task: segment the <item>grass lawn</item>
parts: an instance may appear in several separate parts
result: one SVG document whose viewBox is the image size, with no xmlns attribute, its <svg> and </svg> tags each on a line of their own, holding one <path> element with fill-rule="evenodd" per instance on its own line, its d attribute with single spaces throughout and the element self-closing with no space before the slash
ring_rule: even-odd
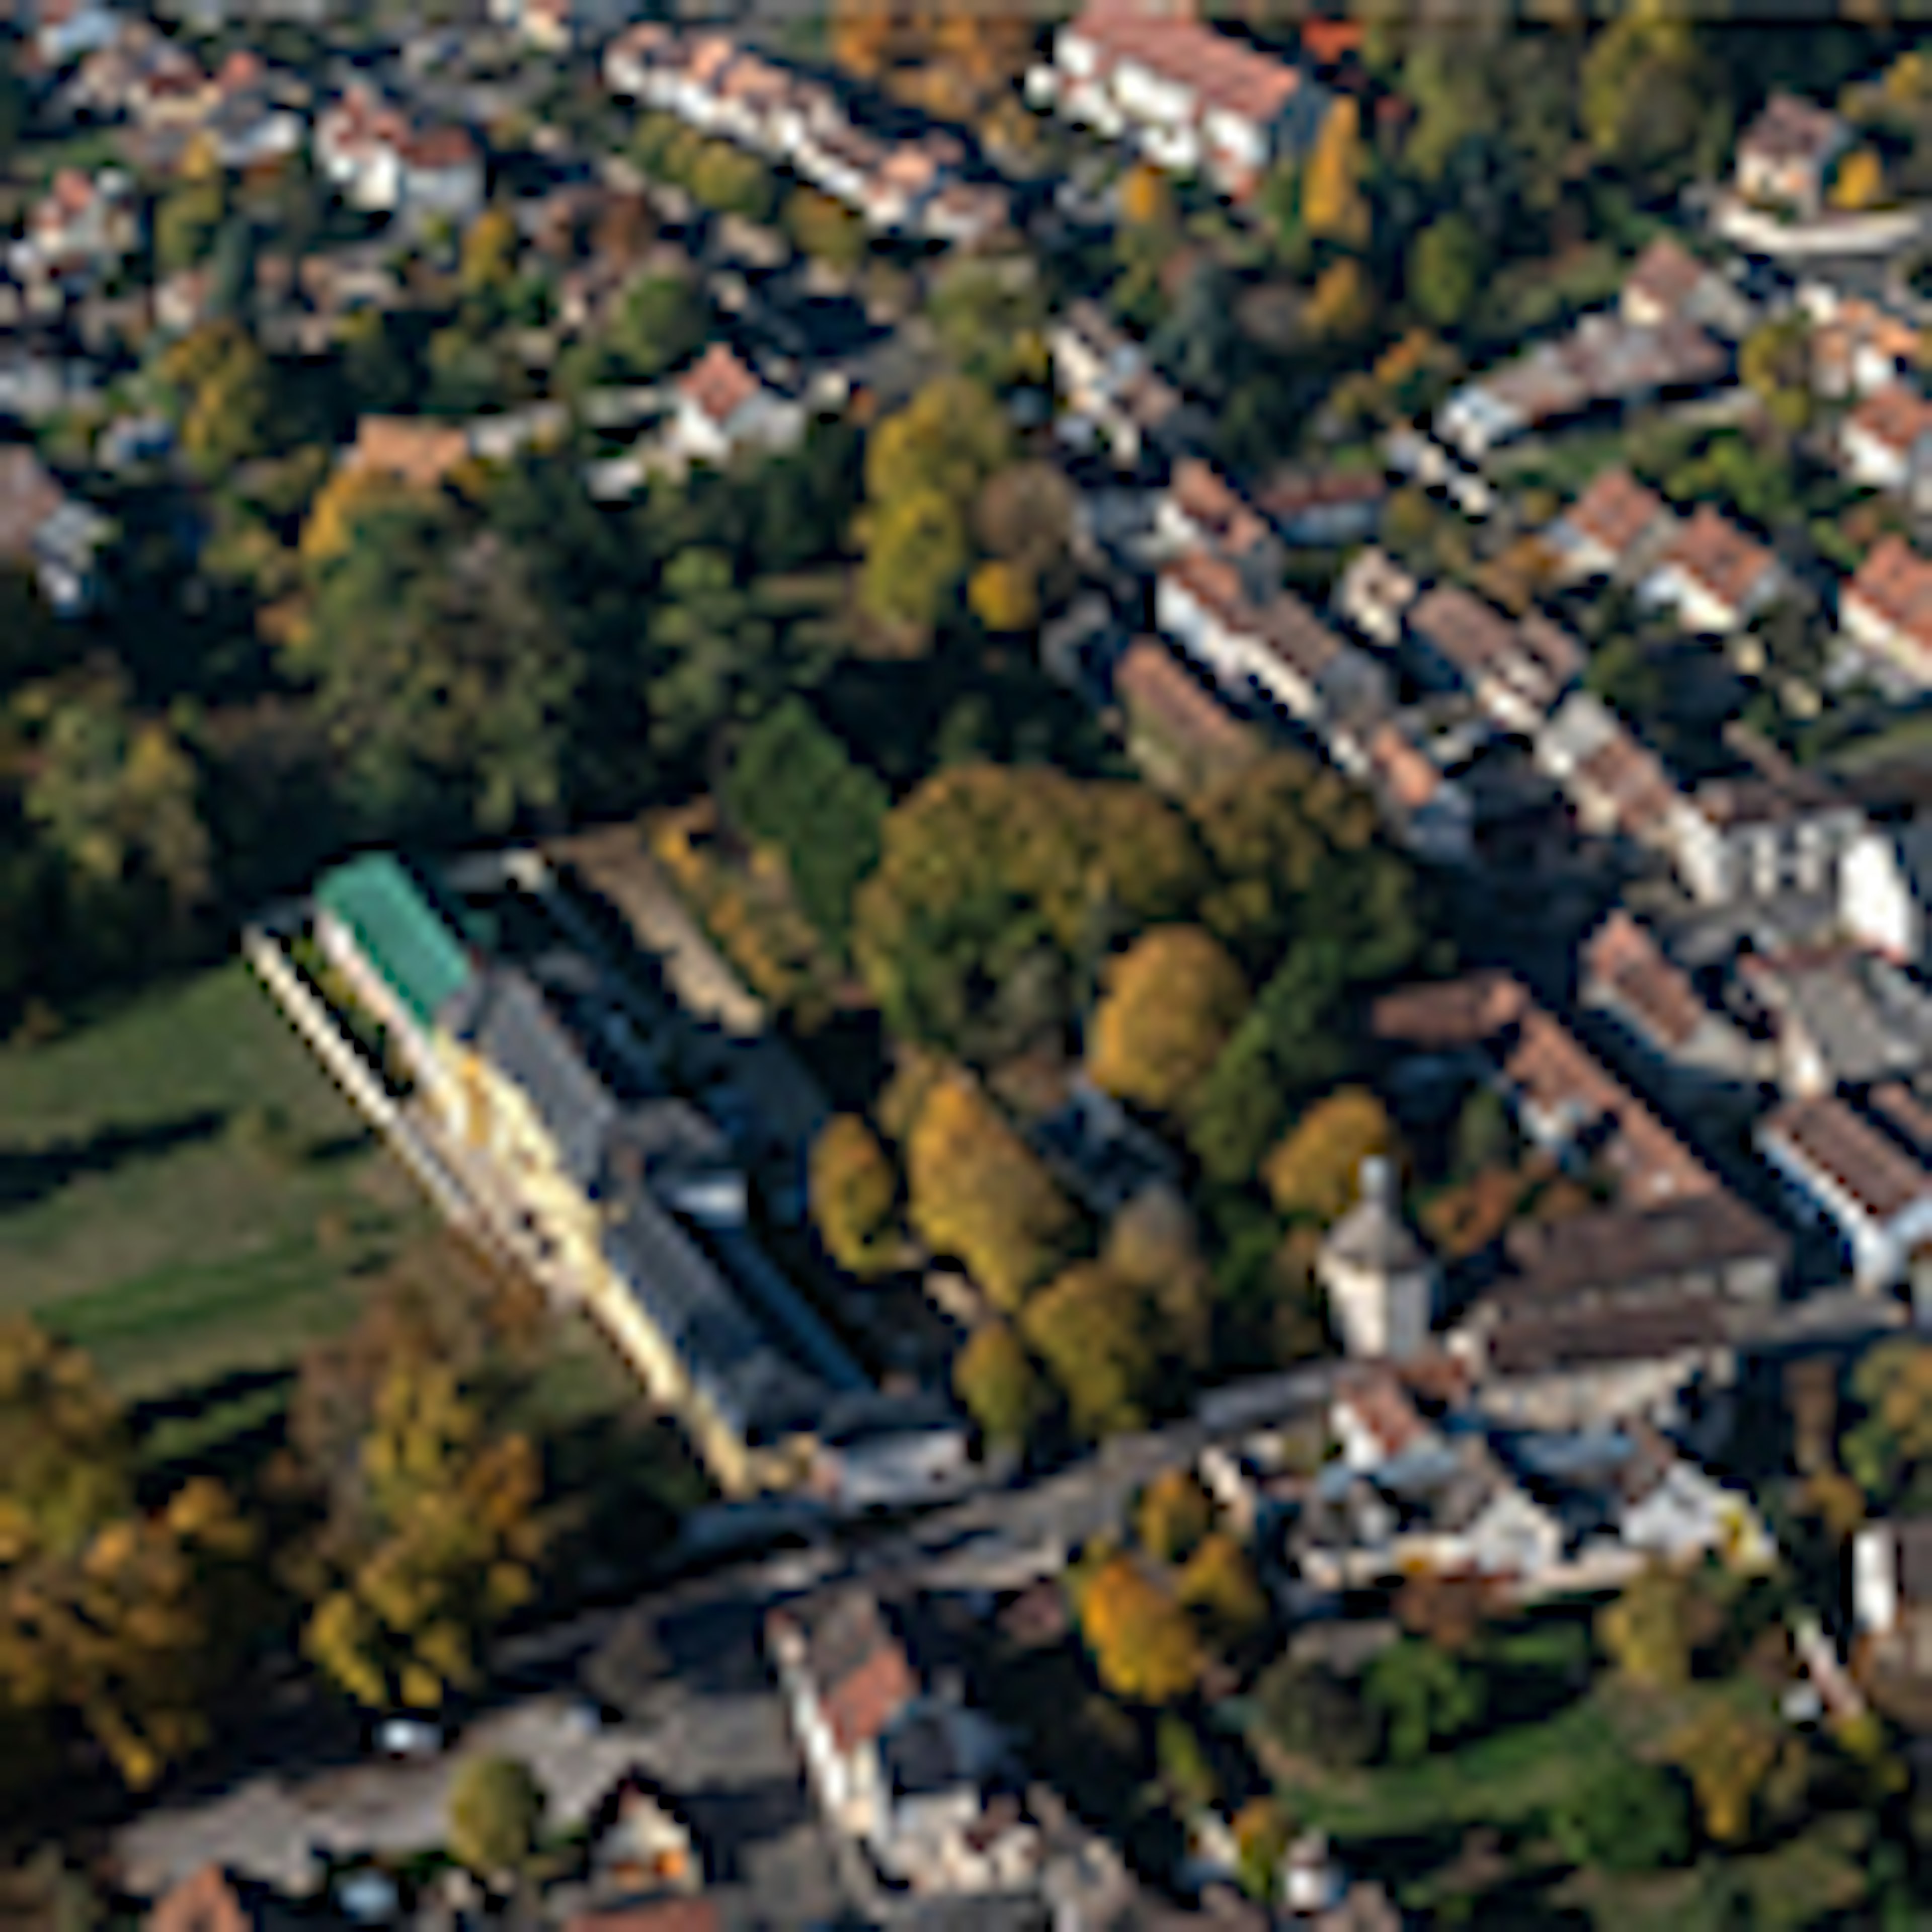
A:
<svg viewBox="0 0 1932 1932">
<path fill-rule="evenodd" d="M 427 1225 L 428 1211 L 405 1176 L 382 1153 L 243 964 L 238 962 L 159 988 L 46 1045 L 0 1048 L 0 1312 L 28 1309 L 90 1350 L 117 1390 L 133 1401 L 253 1383 L 250 1399 L 261 1402 L 260 1377 L 290 1365 L 304 1341 L 344 1324 L 354 1312 L 348 1279 Z"/>
<path fill-rule="evenodd" d="M 1408 1768 L 1388 1768 L 1360 1773 L 1330 1773 L 1290 1794 L 1296 1811 L 1342 1839 L 1409 1838 L 1466 1825 L 1507 1826 L 1528 1819 L 1563 1798 L 1578 1783 L 1594 1775 L 1609 1757 L 1616 1734 L 1610 1719 L 1594 1700 L 1586 1698 L 1540 1723 L 1518 1726 Z"/>
</svg>

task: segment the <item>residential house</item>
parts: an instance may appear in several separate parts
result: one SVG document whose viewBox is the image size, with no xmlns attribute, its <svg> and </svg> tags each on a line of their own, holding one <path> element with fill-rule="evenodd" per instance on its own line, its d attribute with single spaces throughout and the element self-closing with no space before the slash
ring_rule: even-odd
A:
<svg viewBox="0 0 1932 1932">
<path fill-rule="evenodd" d="M 814 1792 L 829 1824 L 862 1846 L 888 1878 L 920 1894 L 994 1894 L 1030 1889 L 1041 1857 L 1040 1834 L 1006 1787 L 1006 1748 L 1000 1732 L 983 1715 L 924 1680 L 877 1596 L 862 1586 L 852 1586 L 772 1611 L 766 1618 L 766 1640 Z"/>
<path fill-rule="evenodd" d="M 1675 809 L 1682 794 L 1666 767 L 1592 692 L 1576 690 L 1562 700 L 1532 742 L 1536 765 L 1563 789 L 1584 829 L 1600 836 L 1618 835 L 1638 845 L 1664 848 L 1674 837 Z"/>
<path fill-rule="evenodd" d="M 1853 1625 L 1862 1636 L 1870 1639 L 1879 1663 L 1888 1668 L 1914 1675 L 1932 1674 L 1932 1520 L 1903 1517 L 1868 1523 L 1855 1532 L 1852 1546 L 1851 1589 Z"/>
<path fill-rule="evenodd" d="M 1804 218 L 1814 218 L 1823 207 L 1833 166 L 1850 141 L 1845 124 L 1831 111 L 1789 92 L 1776 92 L 1738 142 L 1734 160 L 1737 190 L 1747 201 L 1780 208 Z"/>
<path fill-rule="evenodd" d="M 1723 634 L 1741 628 L 1770 605 L 1784 589 L 1784 574 L 1774 553 L 1748 537 L 1708 503 L 1701 503 L 1688 520 L 1679 526 L 1653 568 L 1639 586 L 1639 595 L 1647 602 L 1670 608 L 1687 627 L 1700 632 Z"/>
<path fill-rule="evenodd" d="M 1345 710 L 1365 704 L 1387 712 L 1386 680 L 1380 670 L 1330 632 L 1298 598 L 1279 590 L 1262 603 L 1252 597 L 1236 566 L 1198 550 L 1168 561 L 1156 579 L 1156 621 L 1194 660 L 1213 673 L 1223 691 L 1244 700 L 1258 698 L 1327 739 L 1330 749 L 1345 766 L 1358 762 L 1354 740 L 1328 728 Z"/>
<path fill-rule="evenodd" d="M 1408 631 L 1424 649 L 1426 667 L 1436 677 L 1468 692 L 1502 729 L 1529 734 L 1542 724 L 1582 670 L 1585 658 L 1582 648 L 1558 626 L 1537 614 L 1514 622 L 1459 586 L 1444 584 L 1429 591 L 1408 612 Z"/>
<path fill-rule="evenodd" d="M 299 1921 L 298 1909 L 261 1884 L 210 1863 L 171 1886 L 152 1906 L 143 1922 L 143 1932 L 290 1932 Z"/>
<path fill-rule="evenodd" d="M 1614 1184 L 1619 1202 L 1638 1210 L 1661 1207 L 1719 1191 L 1716 1179 L 1692 1152 L 1513 976 L 1498 972 L 1483 972 L 1386 996 L 1375 1006 L 1372 1024 L 1376 1039 L 1396 1054 L 1460 1061 L 1486 1074 L 1510 1105 L 1526 1136 L 1564 1163 L 1600 1172 Z"/>
<path fill-rule="evenodd" d="M 31 46 L 41 70 L 50 73 L 66 67 L 89 53 L 110 45 L 124 27 L 123 16 L 97 0 L 40 0 L 33 12 Z"/>
<path fill-rule="evenodd" d="M 1156 533 L 1162 545 L 1172 554 L 1205 548 L 1241 566 L 1258 590 L 1270 571 L 1279 583 L 1280 551 L 1266 522 L 1216 470 L 1199 458 L 1187 457 L 1176 463 L 1156 508 Z"/>
<path fill-rule="evenodd" d="M 1378 526 L 1389 490 L 1386 478 L 1379 471 L 1330 469 L 1323 470 L 1281 470 L 1270 476 L 1256 500 L 1285 544 L 1296 548 L 1339 548 L 1371 538 Z"/>
<path fill-rule="evenodd" d="M 1724 380 L 1731 358 L 1708 334 L 1688 320 L 1675 319 L 1652 327 L 1639 327 L 1610 314 L 1586 315 L 1568 337 L 1538 344 L 1508 364 L 1466 384 L 1450 397 L 1436 416 L 1436 428 L 1442 440 L 1472 462 L 1517 436 L 1600 410 L 1623 408 L 1664 397 L 1697 393 Z"/>
<path fill-rule="evenodd" d="M 476 143 L 466 131 L 452 124 L 420 127 L 358 82 L 317 117 L 314 133 L 318 167 L 352 207 L 412 222 L 437 219 L 461 228 L 482 212 L 485 194 L 484 164 Z"/>
<path fill-rule="evenodd" d="M 1498 1419 L 1520 1426 L 1574 1427 L 1669 1404 L 1699 1376 L 1726 1380 L 1735 1369 L 1732 1328 L 1739 1312 L 1777 1300 L 1790 1256 L 1787 1238 L 1726 1190 L 1714 1188 L 1662 1204 L 1622 1202 L 1552 1222 L 1520 1222 L 1504 1235 L 1502 1268 L 1466 1306 L 1449 1339 L 1450 1349 L 1478 1375 L 1480 1405 Z"/>
<path fill-rule="evenodd" d="M 1867 297 L 1846 294 L 1834 283 L 1821 279 L 1807 281 L 1798 290 L 1798 306 L 1810 324 L 1810 346 L 1812 385 L 1820 395 L 1832 399 L 1867 395 L 1912 376 L 1918 367 L 1918 331 L 1910 322 L 1892 314 Z"/>
<path fill-rule="evenodd" d="M 676 380 L 677 407 L 669 434 L 674 448 L 686 460 L 722 463 L 736 451 L 749 448 L 772 452 L 791 446 L 803 433 L 806 419 L 801 406 L 769 389 L 727 344 L 714 341 L 694 365 Z"/>
<path fill-rule="evenodd" d="M 1408 611 L 1420 593 L 1420 586 L 1414 577 L 1381 549 L 1370 545 L 1353 557 L 1338 580 L 1332 599 L 1336 613 L 1370 641 L 1393 650 L 1400 641 Z"/>
<path fill-rule="evenodd" d="M 1923 968 L 1932 954 L 1932 819 L 1921 818 L 1898 825 L 1871 826 L 1863 831 L 1844 853 L 1838 873 L 1840 923 L 1853 941 L 1911 969 Z"/>
<path fill-rule="evenodd" d="M 1298 68 L 1216 31 L 1187 14 L 1156 14 L 1099 1 L 1058 30 L 1052 64 L 1036 67 L 1027 77 L 1028 97 L 1112 138 L 1128 140 L 1158 166 L 1203 175 L 1224 194 L 1239 199 L 1250 194 L 1277 161 L 1300 159 L 1312 145 L 1329 105 L 1327 92 Z"/>
<path fill-rule="evenodd" d="M 0 560 L 34 576 L 48 607 L 62 618 L 78 616 L 90 604 L 96 589 L 96 557 L 112 528 L 106 519 L 68 494 L 46 469 L 30 445 L 0 446 Z"/>
<path fill-rule="evenodd" d="M 1789 1101 L 1759 1126 L 1756 1141 L 1761 1154 L 1804 1204 L 1834 1223 L 1847 1244 L 1856 1284 L 1867 1292 L 1880 1292 L 1918 1272 L 1919 1258 L 1932 1242 L 1932 1173 L 1922 1159 L 1835 1094 Z"/>
<path fill-rule="evenodd" d="M 1600 471 L 1561 519 L 1544 533 L 1546 542 L 1556 551 L 1564 575 L 1574 579 L 1610 578 L 1634 582 L 1646 574 L 1676 530 L 1676 516 L 1665 501 L 1638 482 L 1621 466 Z"/>
<path fill-rule="evenodd" d="M 1708 1004 L 1686 974 L 1666 956 L 1648 930 L 1620 906 L 1608 914 L 1583 949 L 1581 996 L 1584 1006 L 1606 1013 L 1675 1082 L 1692 1091 L 1709 1082 L 1754 1082 L 1760 1057 L 1754 1044 L 1734 1022 Z"/>
<path fill-rule="evenodd" d="M 1670 320 L 1688 320 L 1729 340 L 1738 340 L 1748 332 L 1753 318 L 1752 307 L 1721 273 L 1697 259 L 1674 236 L 1666 234 L 1657 237 L 1642 251 L 1624 284 L 1619 302 L 1624 320 L 1639 327 L 1655 327 Z"/>
<path fill-rule="evenodd" d="M 1253 729 L 1236 716 L 1158 638 L 1136 638 L 1123 654 L 1113 675 L 1113 692 L 1126 723 L 1129 748 L 1145 769 L 1184 791 L 1197 789 L 1238 770 L 1260 754 L 1261 742 Z"/>
<path fill-rule="evenodd" d="M 1932 1064 L 1932 996 L 1888 961 L 1844 946 L 1825 946 L 1771 954 L 1748 953 L 1738 964 L 1739 986 L 1767 1020 L 1775 1039 L 1778 1077 L 1784 1092 L 1796 1098 L 1815 1097 L 1908 1074 Z"/>
<path fill-rule="evenodd" d="M 1891 382 L 1864 397 L 1844 418 L 1839 428 L 1839 449 L 1846 470 L 1852 479 L 1871 488 L 1911 496 L 1916 507 L 1924 508 L 1932 488 L 1932 401 L 1903 383 Z"/>
<path fill-rule="evenodd" d="M 1442 770 L 1412 726 L 1390 716 L 1369 733 L 1364 746 L 1367 781 L 1375 792 L 1383 818 L 1396 841 L 1418 858 L 1439 865 L 1459 866 L 1470 863 L 1474 849 L 1474 806 L 1467 789 Z"/>
<path fill-rule="evenodd" d="M 75 168 L 58 170 L 46 194 L 29 208 L 23 236 L 8 249 L 8 264 L 15 278 L 27 287 L 50 283 L 70 293 L 108 280 L 139 248 L 141 238 L 137 200 L 130 177 L 118 169 L 104 169 L 92 176 Z"/>
<path fill-rule="evenodd" d="M 1837 891 L 1839 866 L 1866 828 L 1863 813 L 1823 778 L 1773 758 L 1764 772 L 1707 780 L 1673 805 L 1670 835 L 1673 865 L 1689 890 L 1702 903 L 1717 906 L 1796 892 L 1829 896 Z"/>
<path fill-rule="evenodd" d="M 1096 302 L 1082 298 L 1058 317 L 1048 331 L 1048 349 L 1057 387 L 1078 434 L 1103 439 L 1118 461 L 1130 468 L 1160 450 L 1180 425 L 1184 407 L 1180 395 L 1154 370 L 1142 348 L 1124 334 Z"/>
<path fill-rule="evenodd" d="M 1870 552 L 1840 596 L 1840 621 L 1844 634 L 1856 645 L 1872 653 L 1916 689 L 1932 688 L 1932 564 L 1924 561 L 1903 537 L 1889 535 Z"/>
<path fill-rule="evenodd" d="M 470 438 L 460 426 L 433 418 L 365 416 L 358 419 L 356 441 L 342 454 L 342 466 L 352 472 L 378 474 L 417 489 L 432 489 L 445 482 L 471 454 Z"/>
</svg>

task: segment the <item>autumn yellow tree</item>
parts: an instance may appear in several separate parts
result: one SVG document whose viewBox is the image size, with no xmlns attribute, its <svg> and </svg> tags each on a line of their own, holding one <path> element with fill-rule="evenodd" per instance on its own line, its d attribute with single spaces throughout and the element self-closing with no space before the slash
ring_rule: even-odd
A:
<svg viewBox="0 0 1932 1932">
<path fill-rule="evenodd" d="M 956 1256 L 997 1307 L 1016 1311 L 1063 1257 L 1078 1226 L 1076 1210 L 976 1082 L 956 1073 L 935 1084 L 926 1097 L 908 1142 L 908 1162 L 910 1217 L 916 1232 L 934 1252 Z"/>
<path fill-rule="evenodd" d="M 1190 1618 L 1173 1593 L 1155 1580 L 1131 1556 L 1123 1554 L 1105 1560 L 1086 1580 L 1080 1592 L 1079 1616 L 1082 1634 L 1103 1682 L 1116 1694 L 1133 1702 L 1157 1706 L 1173 1702 L 1191 1693 L 1199 1681 L 1206 1660 Z"/>
<path fill-rule="evenodd" d="M 92 1737 L 130 1787 L 144 1788 L 208 1736 L 210 1701 L 238 1652 L 244 1570 L 254 1537 L 223 1486 L 205 1477 L 189 1481 L 158 1510 L 144 1510 L 135 1498 L 130 1445 L 121 1412 L 86 1356 L 20 1317 L 0 1324 L 0 1725 L 10 1736 L 0 1790 L 15 1773 L 45 1776 L 63 1730 L 75 1724 Z"/>
<path fill-rule="evenodd" d="M 1862 212 L 1877 207 L 1886 196 L 1886 184 L 1882 163 L 1876 152 L 1869 147 L 1860 147 L 1844 155 L 1838 164 L 1830 193 L 1832 206 L 1846 212 Z"/>
<path fill-rule="evenodd" d="M 1318 341 L 1340 344 L 1351 341 L 1364 334 L 1375 318 L 1376 304 L 1373 288 L 1360 262 L 1351 256 L 1333 261 L 1321 272 L 1309 295 L 1303 314 L 1303 326 Z"/>
<path fill-rule="evenodd" d="M 862 1278 L 891 1272 L 908 1260 L 907 1246 L 895 1226 L 898 1179 L 892 1162 L 865 1120 L 855 1115 L 843 1113 L 829 1120 L 814 1144 L 810 1162 L 810 1196 L 814 1217 L 827 1251 L 840 1267 Z"/>
<path fill-rule="evenodd" d="M 1696 1651 L 1713 1636 L 1719 1612 L 1693 1574 L 1655 1563 L 1632 1578 L 1618 1598 L 1598 1614 L 1598 1638 L 1619 1670 L 1634 1683 L 1658 1690 L 1680 1688 L 1690 1679 Z"/>
<path fill-rule="evenodd" d="M 1190 1557 L 1178 1580 L 1178 1594 L 1180 1602 L 1194 1614 L 1205 1642 L 1218 1652 L 1236 1652 L 1251 1643 L 1268 1627 L 1269 1604 L 1250 1558 L 1237 1539 L 1222 1531 L 1209 1534 Z"/>
<path fill-rule="evenodd" d="M 336 468 L 316 493 L 303 525 L 299 547 L 304 564 L 314 571 L 347 554 L 353 543 L 357 528 L 388 509 L 408 502 L 412 494 L 410 486 L 391 474 L 373 468 L 345 465 Z"/>
<path fill-rule="evenodd" d="M 359 1460 L 366 1489 L 360 1519 L 339 1526 L 334 1572 L 305 1628 L 304 1648 L 323 1670 L 365 1706 L 436 1708 L 449 1693 L 478 1682 L 477 1640 L 533 1593 L 532 1567 L 542 1549 L 540 1461 L 532 1443 L 520 1434 L 490 1435 L 482 1411 L 445 1364 L 400 1365 L 383 1382 Z"/>
<path fill-rule="evenodd" d="M 1066 1270 L 1028 1304 L 1020 1317 L 1022 1332 L 1064 1396 L 1075 1430 L 1094 1440 L 1145 1426 L 1160 1365 L 1160 1324 L 1144 1294 L 1096 1262 L 1081 1262 Z"/>
<path fill-rule="evenodd" d="M 1030 573 L 1019 562 L 998 558 L 986 560 L 973 572 L 968 584 L 968 602 L 974 614 L 988 631 L 998 634 L 1013 634 L 1030 630 L 1037 623 L 1039 615 L 1037 590 Z"/>
<path fill-rule="evenodd" d="M 954 1390 L 990 1443 L 1012 1450 L 1023 1448 L 1051 1408 L 1051 1393 L 1010 1324 L 994 1319 L 976 1328 L 954 1360 Z"/>
<path fill-rule="evenodd" d="M 1178 1466 L 1162 1471 L 1150 1482 L 1140 1498 L 1136 1515 L 1136 1532 L 1142 1547 L 1161 1562 L 1172 1564 L 1187 1560 L 1207 1538 L 1214 1525 L 1214 1502 L 1191 1469 Z"/>
<path fill-rule="evenodd" d="M 1714 1697 L 1706 1702 L 1698 1715 L 1667 1740 L 1668 1756 L 1689 1777 L 1706 1831 L 1719 1845 L 1737 1844 L 1749 1837 L 1760 1806 L 1773 1811 L 1784 1811 L 1802 1792 L 1808 1774 L 1808 1754 L 1802 1740 L 1790 1735 L 1771 1714 L 1747 1707 L 1734 1698 Z"/>
<path fill-rule="evenodd" d="M 1267 1157 L 1262 1172 L 1270 1196 L 1282 1214 L 1305 1217 L 1326 1224 L 1338 1219 L 1357 1198 L 1362 1163 L 1372 1156 L 1400 1159 L 1399 1139 L 1394 1124 L 1379 1099 L 1368 1088 L 1351 1086 L 1338 1089 L 1312 1106 Z"/>
<path fill-rule="evenodd" d="M 472 222 L 463 237 L 460 273 L 460 285 L 466 295 L 498 294 L 508 288 L 514 276 L 518 236 L 514 216 L 500 205 L 484 209 Z"/>
<path fill-rule="evenodd" d="M 1172 189 L 1165 174 L 1150 164 L 1142 161 L 1130 169 L 1118 189 L 1120 215 L 1124 220 L 1143 228 L 1172 228 L 1176 216 Z"/>
<path fill-rule="evenodd" d="M 1195 1219 L 1176 1189 L 1160 1184 L 1144 1189 L 1116 1213 L 1108 1226 L 1101 1255 L 1105 1268 L 1119 1280 L 1142 1293 L 1160 1324 L 1162 1349 L 1197 1370 L 1205 1367 L 1212 1348 L 1214 1290 Z"/>
<path fill-rule="evenodd" d="M 1142 936 L 1114 963 L 1108 974 L 1106 994 L 1094 1013 L 1088 1069 L 1096 1084 L 1120 1097 L 1160 1112 L 1182 1108 L 1221 1052 L 1250 1004 L 1249 989 L 1238 967 L 1213 936 L 1195 925 L 1157 927 Z"/>
<path fill-rule="evenodd" d="M 1366 247 L 1370 237 L 1371 214 L 1363 184 L 1366 163 L 1360 126 L 1360 102 L 1353 94 L 1337 94 L 1325 115 L 1301 178 L 1302 219 L 1309 234 L 1357 250 Z"/>
</svg>

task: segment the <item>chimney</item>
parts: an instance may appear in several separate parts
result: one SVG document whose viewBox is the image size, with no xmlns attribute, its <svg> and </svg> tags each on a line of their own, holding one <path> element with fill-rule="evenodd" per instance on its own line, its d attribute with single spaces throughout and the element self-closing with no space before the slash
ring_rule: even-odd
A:
<svg viewBox="0 0 1932 1932">
<path fill-rule="evenodd" d="M 1396 1208 L 1394 1164 L 1385 1156 L 1372 1155 L 1363 1159 L 1359 1172 L 1359 1192 L 1362 1202 L 1376 1204 L 1387 1213 L 1394 1214 Z"/>
</svg>

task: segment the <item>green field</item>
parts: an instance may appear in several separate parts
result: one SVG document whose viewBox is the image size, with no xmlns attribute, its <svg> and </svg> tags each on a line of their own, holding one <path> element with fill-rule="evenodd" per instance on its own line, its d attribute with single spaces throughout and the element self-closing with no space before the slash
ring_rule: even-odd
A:
<svg viewBox="0 0 1932 1932">
<path fill-rule="evenodd" d="M 352 1277 L 428 1224 L 428 1211 L 402 1172 L 382 1153 L 244 966 L 238 962 L 162 987 L 50 1043 L 0 1048 L 0 1312 L 28 1309 L 91 1351 L 115 1386 L 131 1400 L 214 1388 L 225 1378 L 287 1366 L 306 1340 L 344 1324 L 354 1312 Z"/>
</svg>

